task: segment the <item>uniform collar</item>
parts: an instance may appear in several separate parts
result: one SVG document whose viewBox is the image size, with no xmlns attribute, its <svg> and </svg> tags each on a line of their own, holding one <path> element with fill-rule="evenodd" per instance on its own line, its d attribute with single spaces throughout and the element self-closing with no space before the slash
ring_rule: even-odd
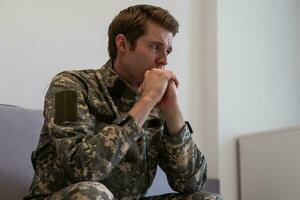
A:
<svg viewBox="0 0 300 200">
<path fill-rule="evenodd" d="M 134 89 L 123 79 L 117 73 L 113 68 L 111 59 L 100 69 L 100 72 L 102 76 L 102 80 L 108 91 L 110 95 L 113 99 L 116 104 L 123 112 L 127 112 L 128 108 L 131 108 L 135 102 L 136 102 L 139 97 L 139 96 L 138 92 Z"/>
</svg>

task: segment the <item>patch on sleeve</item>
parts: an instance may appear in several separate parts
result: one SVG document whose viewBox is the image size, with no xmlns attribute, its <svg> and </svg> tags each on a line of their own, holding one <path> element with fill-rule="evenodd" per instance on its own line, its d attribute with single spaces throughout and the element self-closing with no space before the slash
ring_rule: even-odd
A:
<svg viewBox="0 0 300 200">
<path fill-rule="evenodd" d="M 56 93 L 55 98 L 55 118 L 54 120 L 56 124 L 61 124 L 64 122 L 77 122 L 78 120 L 78 112 L 77 108 L 78 104 L 78 99 L 76 91 L 73 91 L 69 90 L 67 91 L 63 91 Z"/>
</svg>

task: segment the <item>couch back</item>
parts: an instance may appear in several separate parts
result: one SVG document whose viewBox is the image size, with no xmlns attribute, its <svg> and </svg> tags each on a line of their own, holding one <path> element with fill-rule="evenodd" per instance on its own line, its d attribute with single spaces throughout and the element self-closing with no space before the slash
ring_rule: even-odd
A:
<svg viewBox="0 0 300 200">
<path fill-rule="evenodd" d="M 0 104 L 0 150 L 1 154 L 0 159 L 0 193 L 1 199 L 7 199 L 12 200 L 17 199 L 21 199 L 28 190 L 33 176 L 33 169 L 31 163 L 31 153 L 35 147 L 36 147 L 41 129 L 43 119 L 41 110 L 36 110 L 26 109 L 14 106 Z"/>
</svg>

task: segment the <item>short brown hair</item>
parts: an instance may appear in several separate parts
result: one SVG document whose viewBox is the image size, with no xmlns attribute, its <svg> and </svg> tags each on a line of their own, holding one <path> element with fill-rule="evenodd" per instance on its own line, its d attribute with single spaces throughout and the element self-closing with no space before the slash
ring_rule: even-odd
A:
<svg viewBox="0 0 300 200">
<path fill-rule="evenodd" d="M 177 20 L 166 10 L 160 7 L 149 5 L 134 5 L 136 6 L 131 6 L 123 10 L 114 18 L 109 27 L 108 32 L 109 41 L 108 42 L 108 49 L 109 55 L 112 60 L 115 60 L 117 56 L 117 49 L 115 41 L 115 37 L 119 34 L 124 34 L 128 41 L 130 42 L 132 49 L 134 49 L 138 38 L 146 33 L 146 25 L 147 21 L 151 21 L 156 23 L 174 34 L 172 35 L 175 36 L 179 28 L 179 24 Z"/>
</svg>

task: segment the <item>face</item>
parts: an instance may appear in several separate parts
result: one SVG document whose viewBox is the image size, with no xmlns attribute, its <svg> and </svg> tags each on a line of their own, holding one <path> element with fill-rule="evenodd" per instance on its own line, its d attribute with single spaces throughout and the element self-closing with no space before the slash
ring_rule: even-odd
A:
<svg viewBox="0 0 300 200">
<path fill-rule="evenodd" d="M 173 34 L 167 30 L 163 28 L 157 24 L 152 22 L 148 22 L 147 26 L 146 33 L 138 38 L 134 50 L 130 50 L 130 48 L 124 53 L 123 60 L 123 70 L 124 68 L 123 74 L 124 78 L 133 86 L 137 87 L 143 82 L 144 76 L 145 71 L 154 68 L 160 68 L 164 69 L 167 64 L 168 64 L 167 59 L 168 55 L 172 50 L 172 44 Z"/>
</svg>

